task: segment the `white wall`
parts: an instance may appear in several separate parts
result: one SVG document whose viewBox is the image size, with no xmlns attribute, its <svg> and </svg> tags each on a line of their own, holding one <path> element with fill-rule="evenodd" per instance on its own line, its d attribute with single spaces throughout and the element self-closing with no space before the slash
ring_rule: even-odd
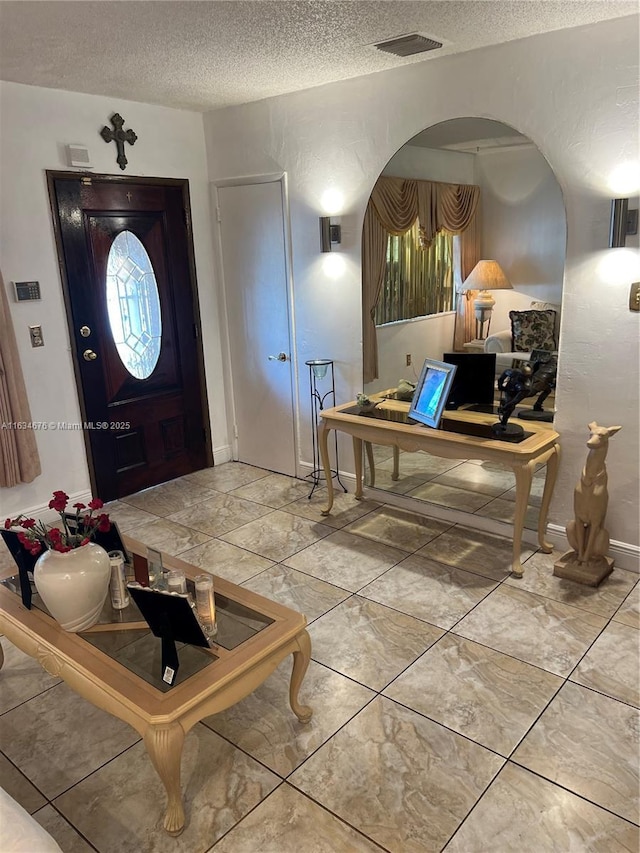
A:
<svg viewBox="0 0 640 853">
<path fill-rule="evenodd" d="M 550 520 L 563 526 L 573 515 L 571 495 L 586 453 L 586 425 L 590 420 L 624 425 L 612 442 L 608 458 L 610 498 L 608 525 L 613 539 L 639 544 L 638 447 L 638 315 L 627 310 L 629 283 L 640 276 L 637 266 L 607 275 L 600 264 L 616 254 L 607 249 L 611 189 L 607 185 L 616 167 L 626 160 L 638 160 L 638 60 L 637 19 L 628 18 L 549 34 L 455 56 L 431 59 L 390 71 L 208 114 L 204 122 L 211 179 L 287 171 L 290 186 L 298 356 L 301 362 L 319 352 L 336 360 L 338 401 L 351 399 L 361 386 L 360 239 L 365 207 L 373 184 L 392 154 L 423 128 L 452 117 L 479 116 L 505 122 L 530 138 L 545 156 L 562 187 L 567 213 L 567 256 L 564 280 L 563 336 L 557 397 L 563 457 Z M 333 186 L 344 194 L 342 254 L 347 265 L 340 280 L 332 280 L 324 273 L 317 240 L 322 193 Z M 301 393 L 306 394 L 305 377 L 301 376 Z"/>
<path fill-rule="evenodd" d="M 476 155 L 470 153 L 428 148 L 423 146 L 413 146 L 407 143 L 389 161 L 381 174 L 392 176 L 453 183 L 476 184 Z"/>
<path fill-rule="evenodd" d="M 189 178 L 193 228 L 214 447 L 227 445 L 224 405 L 216 392 L 222 385 L 217 306 L 213 284 L 213 256 L 205 148 L 201 114 L 100 97 L 2 82 L 0 92 L 1 127 L 0 170 L 2 189 L 0 196 L 0 264 L 7 289 L 34 421 L 79 422 L 80 416 L 48 198 L 45 169 L 66 169 L 64 144 L 79 143 L 88 146 L 95 173 L 123 174 L 117 165 L 115 144 L 105 145 L 98 132 L 116 110 L 125 117 L 125 128 L 132 127 L 139 137 L 134 147 L 126 147 L 129 163 L 125 175 Z M 74 495 L 90 489 L 83 438 L 80 432 L 37 432 L 43 472 L 33 483 L 0 490 L 0 517 L 45 505 L 56 488 Z M 40 280 L 43 300 L 35 303 L 16 304 L 9 289 L 11 280 Z M 45 347 L 32 350 L 29 342 L 28 325 L 42 323 Z"/>
<path fill-rule="evenodd" d="M 566 217 L 562 192 L 555 175 L 546 160 L 536 148 L 527 146 L 519 149 L 498 150 L 479 154 L 477 158 L 477 178 L 482 190 L 483 256 L 498 260 L 515 289 L 493 292 L 496 303 L 492 314 L 491 327 L 492 332 L 510 328 L 509 311 L 527 309 L 532 299 L 561 304 L 566 248 Z"/>
<path fill-rule="evenodd" d="M 402 378 L 416 383 L 425 358 L 441 360 L 443 353 L 452 351 L 455 317 L 455 311 L 446 313 L 392 323 L 378 328 L 379 377 L 365 386 L 365 392 L 370 393 L 395 387 Z M 411 366 L 406 366 L 406 355 L 411 355 Z"/>
</svg>

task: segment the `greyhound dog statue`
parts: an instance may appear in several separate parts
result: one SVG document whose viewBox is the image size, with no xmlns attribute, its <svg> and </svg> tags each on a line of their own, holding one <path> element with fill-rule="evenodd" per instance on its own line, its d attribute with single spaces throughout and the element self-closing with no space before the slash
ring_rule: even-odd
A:
<svg viewBox="0 0 640 853">
<path fill-rule="evenodd" d="M 620 430 L 621 426 L 601 427 L 594 421 L 588 425 L 590 436 L 587 442 L 589 450 L 586 462 L 574 492 L 574 506 L 575 518 L 568 523 L 566 530 L 567 539 L 574 551 L 566 553 L 556 564 L 553 574 L 578 580 L 576 573 L 581 575 L 581 581 L 595 586 L 612 571 L 614 561 L 607 556 L 609 545 L 609 535 L 604 525 L 608 502 L 607 475 L 605 461 L 608 449 L 609 438 Z M 558 572 L 558 568 L 569 570 L 572 563 L 575 573 L 570 574 Z"/>
</svg>

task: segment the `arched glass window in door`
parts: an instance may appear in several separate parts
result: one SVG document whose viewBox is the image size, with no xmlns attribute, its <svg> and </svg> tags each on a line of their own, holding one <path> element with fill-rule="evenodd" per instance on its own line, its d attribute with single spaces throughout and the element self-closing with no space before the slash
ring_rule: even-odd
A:
<svg viewBox="0 0 640 853">
<path fill-rule="evenodd" d="M 125 367 L 133 377 L 143 380 L 151 375 L 159 359 L 161 344 L 162 326 L 159 294 L 154 271 L 149 256 L 140 240 L 131 232 L 126 230 L 117 235 L 110 249 L 107 262 L 106 289 L 108 314 L 111 331 L 118 354 Z"/>
</svg>

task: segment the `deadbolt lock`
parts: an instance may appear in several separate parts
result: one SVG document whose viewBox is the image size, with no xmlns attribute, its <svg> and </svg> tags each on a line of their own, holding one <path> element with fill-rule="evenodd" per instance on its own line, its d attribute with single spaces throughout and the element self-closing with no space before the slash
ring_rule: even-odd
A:
<svg viewBox="0 0 640 853">
<path fill-rule="evenodd" d="M 88 326 L 84 325 L 80 328 L 80 335 L 84 338 L 88 337 L 91 333 L 91 329 Z"/>
<path fill-rule="evenodd" d="M 86 349 L 83 353 L 83 358 L 87 361 L 93 361 L 97 359 L 97 353 L 90 349 Z"/>
</svg>

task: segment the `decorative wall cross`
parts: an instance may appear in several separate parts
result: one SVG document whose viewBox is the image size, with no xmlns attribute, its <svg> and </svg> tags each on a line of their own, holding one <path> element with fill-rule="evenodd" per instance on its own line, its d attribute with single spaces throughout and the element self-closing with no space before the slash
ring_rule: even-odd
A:
<svg viewBox="0 0 640 853">
<path fill-rule="evenodd" d="M 124 152 L 124 143 L 125 141 L 132 145 L 137 141 L 137 136 L 132 129 L 123 130 L 124 120 L 120 114 L 116 113 L 110 119 L 114 129 L 112 130 L 105 125 L 100 132 L 100 134 L 107 144 L 115 140 L 118 154 L 117 162 L 122 170 L 124 170 L 128 162 Z"/>
</svg>

